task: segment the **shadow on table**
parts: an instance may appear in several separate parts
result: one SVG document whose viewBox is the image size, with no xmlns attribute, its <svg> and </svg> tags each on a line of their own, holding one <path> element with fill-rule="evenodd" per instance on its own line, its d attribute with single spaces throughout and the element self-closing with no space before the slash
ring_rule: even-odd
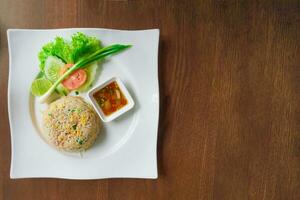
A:
<svg viewBox="0 0 300 200">
<path fill-rule="evenodd" d="M 163 176 L 165 175 L 164 166 L 164 143 L 165 135 L 167 128 L 168 123 L 167 122 L 167 117 L 166 115 L 168 111 L 169 107 L 168 108 L 169 102 L 169 96 L 166 95 L 164 78 L 165 74 L 165 68 L 167 65 L 166 61 L 167 61 L 165 56 L 167 51 L 166 46 L 166 42 L 162 36 L 160 36 L 159 46 L 158 57 L 158 68 L 160 99 L 159 121 L 158 132 L 157 150 L 158 164 L 158 177 Z"/>
</svg>

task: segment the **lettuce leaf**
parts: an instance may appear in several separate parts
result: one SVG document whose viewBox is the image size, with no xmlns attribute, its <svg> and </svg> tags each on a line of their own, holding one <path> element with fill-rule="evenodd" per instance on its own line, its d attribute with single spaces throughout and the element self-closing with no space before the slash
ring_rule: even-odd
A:
<svg viewBox="0 0 300 200">
<path fill-rule="evenodd" d="M 100 42 L 97 38 L 88 36 L 80 32 L 78 32 L 72 36 L 71 47 L 72 45 L 72 59 L 74 63 L 96 51 L 102 48 L 102 46 Z"/>
<path fill-rule="evenodd" d="M 66 40 L 61 37 L 57 37 L 53 40 L 55 41 L 50 42 L 43 46 L 41 50 L 38 55 L 38 56 L 40 63 L 40 68 L 43 72 L 45 66 L 45 62 L 48 57 L 51 56 L 55 56 L 62 60 L 63 62 L 68 63 L 74 63 L 87 56 L 102 48 L 102 46 L 100 42 L 97 38 L 88 36 L 80 32 L 76 32 L 78 33 L 73 34 L 71 42 Z"/>
<path fill-rule="evenodd" d="M 72 62 L 72 56 L 71 58 L 72 50 L 70 44 L 62 38 L 60 37 L 56 37 L 54 41 L 47 44 L 43 46 L 41 51 L 39 52 L 38 57 L 40 61 L 40 66 L 41 70 L 43 70 L 45 65 L 45 62 L 49 55 L 50 56 L 55 56 L 61 59 L 64 63 Z"/>
</svg>

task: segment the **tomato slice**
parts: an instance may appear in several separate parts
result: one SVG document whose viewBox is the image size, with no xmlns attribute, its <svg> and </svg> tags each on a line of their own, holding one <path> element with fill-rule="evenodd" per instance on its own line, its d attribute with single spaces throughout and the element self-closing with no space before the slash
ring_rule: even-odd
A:
<svg viewBox="0 0 300 200">
<path fill-rule="evenodd" d="M 70 68 L 75 64 L 72 63 L 68 63 L 64 65 L 60 70 L 60 76 L 61 76 Z"/>
<path fill-rule="evenodd" d="M 79 69 L 77 70 L 76 70 L 72 73 L 65 79 L 62 82 L 62 83 L 67 89 L 72 90 L 76 89 L 83 85 L 86 82 L 87 78 L 87 74 L 85 70 L 83 69 Z M 61 74 L 63 74 L 74 64 L 66 64 L 61 70 Z"/>
</svg>

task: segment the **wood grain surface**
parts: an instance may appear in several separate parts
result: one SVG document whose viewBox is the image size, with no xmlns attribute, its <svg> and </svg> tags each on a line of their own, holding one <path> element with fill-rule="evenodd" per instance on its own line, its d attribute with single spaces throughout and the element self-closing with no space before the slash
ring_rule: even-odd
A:
<svg viewBox="0 0 300 200">
<path fill-rule="evenodd" d="M 238 200 L 249 199 L 300 199 L 300 1 L 217 1 L 177 0 L 95 1 L 30 0 L 0 0 L 0 180 L 0 200 L 41 200 L 45 199 L 86 200 L 181 199 L 185 200 L 204 199 Z M 65 27 L 100 27 L 132 30 L 154 28 L 160 28 L 159 68 L 161 100 L 158 147 L 159 178 L 155 180 L 123 179 L 112 179 L 88 181 L 79 181 L 55 179 L 33 179 L 13 180 L 9 179 L 10 157 L 10 134 L 7 106 L 8 57 L 6 32 L 7 28 L 62 28 Z"/>
</svg>

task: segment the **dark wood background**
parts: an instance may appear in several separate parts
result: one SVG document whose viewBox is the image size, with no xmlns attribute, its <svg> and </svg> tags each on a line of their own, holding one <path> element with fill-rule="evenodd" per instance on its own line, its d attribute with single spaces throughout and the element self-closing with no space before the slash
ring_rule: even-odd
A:
<svg viewBox="0 0 300 200">
<path fill-rule="evenodd" d="M 17 0 L 0 0 L 0 150 L 0 200 L 48 199 L 82 200 L 167 199 L 238 199 L 300 199 L 300 1 L 227 1 L 167 0 L 105 1 Z M 10 28 L 62 28 L 64 27 L 100 27 L 132 30 L 137 29 L 159 28 L 161 35 L 159 57 L 159 65 L 161 101 L 158 148 L 159 179 L 155 180 L 119 179 L 80 181 L 53 179 L 37 179 L 9 180 L 10 158 L 10 139 L 7 104 L 8 58 L 6 30 Z"/>
</svg>

